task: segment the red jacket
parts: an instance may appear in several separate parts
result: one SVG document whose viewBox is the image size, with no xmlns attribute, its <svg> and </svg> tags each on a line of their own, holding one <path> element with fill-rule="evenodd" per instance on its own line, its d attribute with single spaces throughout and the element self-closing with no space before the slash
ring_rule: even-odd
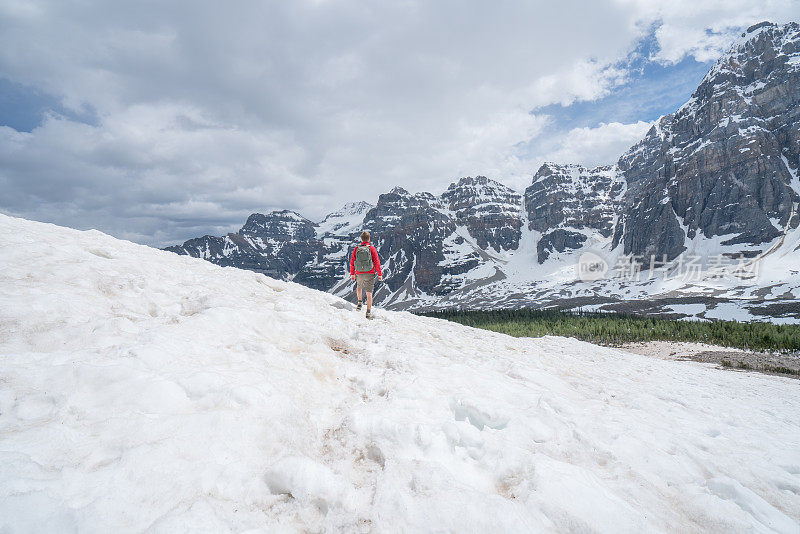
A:
<svg viewBox="0 0 800 534">
<path fill-rule="evenodd" d="M 369 245 L 373 264 L 373 269 L 369 271 L 363 273 L 355 271 L 355 262 L 357 247 L 354 248 L 351 256 L 350 263 L 350 273 L 352 277 L 356 274 L 377 274 L 378 276 L 382 276 L 380 261 L 375 247 L 367 242 L 362 242 L 360 246 L 363 245 Z"/>
</svg>

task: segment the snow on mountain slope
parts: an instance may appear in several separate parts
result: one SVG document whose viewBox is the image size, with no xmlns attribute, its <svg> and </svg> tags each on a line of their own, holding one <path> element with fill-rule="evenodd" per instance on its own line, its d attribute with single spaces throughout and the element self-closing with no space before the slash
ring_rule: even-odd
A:
<svg viewBox="0 0 800 534">
<path fill-rule="evenodd" d="M 360 232 L 360 226 L 364 218 L 365 213 L 374 206 L 364 201 L 346 203 L 341 209 L 326 216 L 317 226 L 317 236 L 321 239 L 327 235 L 348 236 L 354 232 Z"/>
<path fill-rule="evenodd" d="M 167 249 L 176 253 L 201 257 L 220 265 L 240 267 L 342 296 L 351 291 L 347 258 L 363 229 L 372 230 L 372 239 L 387 269 L 374 297 L 383 307 L 400 310 L 535 308 L 585 309 L 708 320 L 718 318 L 800 323 L 800 274 L 797 267 L 800 250 L 792 236 L 800 227 L 800 28 L 795 22 L 780 24 L 765 22 L 748 27 L 715 63 L 685 105 L 655 121 L 650 130 L 613 164 L 590 169 L 578 164 L 543 163 L 523 193 L 485 176 L 461 176 L 439 195 L 396 188 L 378 197 L 374 206 L 357 202 L 332 213 L 318 224 L 287 210 L 253 215 L 239 232 L 220 237 L 202 236 Z M 729 277 L 720 284 L 719 273 L 746 270 L 754 275 Z M 579 273 L 589 268 L 594 275 L 589 283 Z"/>
<path fill-rule="evenodd" d="M 82 232 L 0 215 L 0 530 L 6 532 L 256 531 L 333 530 L 364 531 L 568 531 L 572 532 L 711 531 L 799 532 L 800 523 L 800 392 L 796 381 L 751 373 L 722 371 L 698 363 L 657 360 L 563 338 L 517 339 L 405 313 L 380 310 L 370 323 L 337 297 L 249 272 L 124 242 L 94 231 Z"/>
</svg>

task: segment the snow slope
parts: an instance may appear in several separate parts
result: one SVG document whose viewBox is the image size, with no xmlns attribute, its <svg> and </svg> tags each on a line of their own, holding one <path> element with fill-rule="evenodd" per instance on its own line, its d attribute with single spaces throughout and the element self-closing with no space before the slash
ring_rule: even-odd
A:
<svg viewBox="0 0 800 534">
<path fill-rule="evenodd" d="M 81 232 L 0 215 L 0 532 L 260 531 L 329 530 L 397 532 L 416 531 L 568 531 L 573 532 L 712 531 L 799 532 L 800 514 L 800 388 L 795 380 L 742 372 L 721 371 L 699 363 L 658 360 L 562 338 L 517 339 L 399 312 L 380 311 L 370 323 L 337 297 L 259 275 L 114 239 L 95 231 Z"/>
</svg>

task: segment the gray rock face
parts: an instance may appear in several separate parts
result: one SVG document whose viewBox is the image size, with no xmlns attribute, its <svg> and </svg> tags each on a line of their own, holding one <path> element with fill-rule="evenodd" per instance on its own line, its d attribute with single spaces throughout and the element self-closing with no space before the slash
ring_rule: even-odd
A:
<svg viewBox="0 0 800 534">
<path fill-rule="evenodd" d="M 376 248 L 388 269 L 386 283 L 391 291 L 397 291 L 413 279 L 413 289 L 432 294 L 443 291 L 439 285 L 448 268 L 443 264 L 445 259 L 443 243 L 447 237 L 454 233 L 456 227 L 455 222 L 442 211 L 442 204 L 437 198 L 429 193 L 411 194 L 403 188 L 397 187 L 390 192 L 380 195 L 376 206 L 367 213 L 364 222 L 365 227 L 371 229 L 376 238 Z"/>
<path fill-rule="evenodd" d="M 236 267 L 262 273 L 277 278 L 281 278 L 286 269 L 281 260 L 270 253 L 262 253 L 261 249 L 237 233 L 230 233 L 225 236 L 219 237 L 207 235 L 202 237 L 188 240 L 182 245 L 171 246 L 164 249 L 181 255 L 188 255 L 205 259 L 217 264 Z"/>
<path fill-rule="evenodd" d="M 265 215 L 255 213 L 249 216 L 245 224 L 239 231 L 240 235 L 262 241 L 267 244 L 277 245 L 283 245 L 291 242 L 312 240 L 315 236 L 315 224 L 296 213 L 288 210 L 278 210 Z"/>
<path fill-rule="evenodd" d="M 276 278 L 286 278 L 299 272 L 308 264 L 317 261 L 323 251 L 323 245 L 315 236 L 315 224 L 294 212 L 286 210 L 280 210 L 265 214 L 252 214 L 238 233 L 231 233 L 222 237 L 206 236 L 188 241 L 181 245 L 164 249 L 180 254 L 203 258 L 221 265 L 237 267 L 263 273 Z"/>
<path fill-rule="evenodd" d="M 349 254 L 353 245 L 357 243 L 361 232 L 364 228 L 363 221 L 366 213 L 375 206 L 366 202 L 355 202 L 347 204 L 340 209 L 326 216 L 315 228 L 317 238 L 322 245 L 322 249 L 316 260 L 306 263 L 291 280 L 313 288 L 323 290 L 330 290 L 338 283 L 347 278 L 349 270 Z"/>
<path fill-rule="evenodd" d="M 347 204 L 340 209 L 326 216 L 317 226 L 317 236 L 327 235 L 342 236 L 350 236 L 361 231 L 361 227 L 365 213 L 375 206 L 363 201 L 360 201 Z"/>
<path fill-rule="evenodd" d="M 800 27 L 793 23 L 780 26 L 767 23 L 751 27 L 711 69 L 688 102 L 673 114 L 662 117 L 645 136 L 613 165 L 589 169 L 579 165 L 547 163 L 538 170 L 523 195 L 483 176 L 461 178 L 438 197 L 428 193 L 411 193 L 398 187 L 380 196 L 374 206 L 365 202 L 350 203 L 316 223 L 287 210 L 251 215 L 240 231 L 220 237 L 206 236 L 166 249 L 262 273 L 344 295 L 350 293 L 349 257 L 362 229 L 370 230 L 384 266 L 385 284 L 378 284 L 377 301 L 397 308 L 432 306 L 439 302 L 465 303 L 474 307 L 495 306 L 499 295 L 510 295 L 512 305 L 525 305 L 550 264 L 560 273 L 586 249 L 614 250 L 639 256 L 674 259 L 687 249 L 688 240 L 710 238 L 731 246 L 726 253 L 756 257 L 765 243 L 781 243 L 776 239 L 800 224 Z M 553 295 L 549 288 L 538 294 Z"/>
<path fill-rule="evenodd" d="M 605 238 L 611 236 L 626 185 L 615 166 L 606 166 L 590 169 L 575 164 L 561 165 L 546 162 L 534 175 L 533 182 L 526 190 L 524 196 L 525 208 L 528 218 L 528 229 L 543 233 L 538 247 L 538 263 L 544 262 L 553 251 L 563 252 L 567 250 L 580 248 L 588 238 L 586 234 L 596 233 Z"/>
<path fill-rule="evenodd" d="M 470 235 L 474 237 L 479 247 L 483 249 L 490 247 L 498 251 L 514 250 L 518 248 L 521 236 L 522 220 L 520 209 L 521 195 L 504 185 L 483 176 L 461 178 L 457 183 L 451 184 L 441 197 L 442 202 L 454 213 L 457 224 L 466 227 Z"/>
<path fill-rule="evenodd" d="M 560 165 L 546 162 L 534 175 L 532 184 L 525 191 L 525 208 L 528 215 L 529 229 L 545 232 L 553 228 L 561 226 L 579 229 L 586 228 L 594 229 L 606 237 L 610 237 L 625 183 L 620 178 L 615 166 L 604 166 L 591 169 L 572 164 Z"/>
<path fill-rule="evenodd" d="M 543 263 L 554 252 L 564 252 L 570 249 L 580 249 L 587 239 L 585 234 L 558 228 L 543 235 L 537 243 L 537 254 L 539 263 Z"/>
<path fill-rule="evenodd" d="M 781 26 L 766 23 L 752 27 L 711 69 L 690 100 L 674 114 L 663 117 L 640 142 L 623 155 L 618 164 L 629 186 L 613 243 L 623 242 L 625 253 L 648 256 L 666 254 L 670 260 L 685 250 L 684 237 L 693 238 L 700 232 L 704 237 L 725 236 L 724 244 L 756 245 L 770 241 L 798 223 L 797 205 L 799 192 L 793 187 L 791 169 L 798 168 L 798 146 L 800 87 L 800 27 L 794 23 Z"/>
</svg>

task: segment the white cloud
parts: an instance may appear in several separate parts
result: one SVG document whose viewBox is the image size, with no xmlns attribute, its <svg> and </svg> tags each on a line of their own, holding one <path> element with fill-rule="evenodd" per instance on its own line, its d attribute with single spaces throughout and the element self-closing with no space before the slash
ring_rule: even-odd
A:
<svg viewBox="0 0 800 534">
<path fill-rule="evenodd" d="M 526 158 L 524 163 L 532 168 L 537 169 L 543 162 L 575 163 L 590 167 L 615 163 L 626 150 L 643 138 L 653 124 L 649 122 L 639 121 L 634 123 L 624 124 L 616 122 L 602 123 L 596 127 L 587 127 L 575 128 L 541 141 L 537 146 L 538 150 Z M 521 190 L 530 184 L 530 174 L 519 173 L 505 181 L 511 186 Z"/>
<path fill-rule="evenodd" d="M 800 2 L 796 0 L 714 0 L 692 1 L 658 0 L 618 0 L 621 5 L 628 6 L 640 21 L 646 24 L 656 21 L 659 25 L 656 36 L 660 49 L 653 59 L 668 63 L 675 63 L 687 56 L 693 57 L 698 61 L 702 62 L 714 60 L 727 49 L 733 39 L 746 27 L 765 20 L 778 23 L 784 23 L 797 20 L 800 13 Z"/>
<path fill-rule="evenodd" d="M 532 88 L 529 100 L 534 106 L 543 106 L 557 102 L 563 106 L 568 106 L 577 101 L 591 101 L 606 95 L 615 87 L 623 84 L 627 79 L 627 71 L 611 65 L 601 64 L 595 61 L 580 61 L 565 67 L 554 73 L 538 78 Z"/>
<path fill-rule="evenodd" d="M 30 134 L 0 130 L 0 210 L 79 227 L 94 227 L 154 245 L 236 227 L 250 211 L 287 207 L 317 219 L 352 198 L 373 200 L 396 183 L 412 190 L 440 190 L 459 175 L 483 173 L 511 184 L 529 179 L 541 157 L 576 159 L 587 164 L 605 160 L 642 128 L 638 125 L 604 125 L 556 136 L 532 157 L 520 157 L 518 145 L 547 136 L 546 117 L 529 112 L 539 106 L 600 98 L 624 81 L 628 73 L 616 66 L 657 17 L 661 19 L 662 60 L 671 61 L 685 53 L 704 54 L 715 48 L 692 28 L 705 28 L 713 16 L 728 12 L 726 20 L 745 20 L 747 16 L 733 14 L 742 4 L 710 11 L 695 9 L 698 23 L 669 4 L 614 0 L 558 3 L 410 2 L 265 2 L 253 0 L 224 4 L 209 1 L 161 2 L 150 0 L 112 2 L 38 0 L 25 3 L 0 3 L 0 70 L 8 78 L 58 96 L 68 108 L 92 110 L 98 120 L 91 126 L 53 115 Z"/>
<path fill-rule="evenodd" d="M 56 211 L 64 214 L 78 227 L 93 227 L 108 224 L 122 237 L 147 240 L 169 220 L 173 229 L 195 230 L 204 224 L 216 227 L 239 224 L 255 207 L 284 205 L 294 208 L 303 207 L 297 202 L 326 193 L 311 180 L 295 171 L 305 160 L 305 152 L 288 137 L 267 131 L 259 133 L 221 126 L 205 119 L 200 111 L 180 105 L 137 105 L 117 114 L 107 116 L 99 126 L 86 125 L 52 116 L 31 133 L 20 133 L 8 128 L 0 128 L 0 159 L 4 168 L 2 173 L 4 194 L 16 207 L 12 212 L 49 220 Z"/>
<path fill-rule="evenodd" d="M 607 164 L 615 163 L 626 150 L 643 138 L 653 124 L 649 122 L 640 121 L 630 124 L 623 124 L 616 122 L 602 124 L 597 127 L 586 127 L 572 129 L 559 139 L 558 148 L 542 156 L 545 160 L 568 163 L 579 163 L 589 167 Z"/>
</svg>

